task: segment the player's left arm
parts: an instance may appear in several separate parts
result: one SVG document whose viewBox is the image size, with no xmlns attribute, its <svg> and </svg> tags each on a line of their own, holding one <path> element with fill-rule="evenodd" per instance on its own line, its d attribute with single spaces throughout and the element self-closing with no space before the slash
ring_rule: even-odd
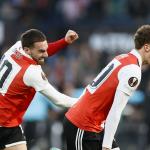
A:
<svg viewBox="0 0 150 150">
<path fill-rule="evenodd" d="M 105 126 L 104 136 L 103 143 L 103 149 L 108 149 L 108 150 L 112 148 L 112 144 L 114 137 L 115 134 L 121 117 L 122 112 L 126 105 L 129 99 L 132 94 L 137 88 L 140 82 L 141 78 L 141 70 L 138 66 L 134 65 L 128 65 L 130 66 L 122 67 L 124 68 L 120 70 L 118 74 L 119 83 L 116 91 L 113 103 L 106 119 Z"/>
<path fill-rule="evenodd" d="M 53 55 L 59 51 L 64 48 L 68 45 L 71 44 L 79 38 L 78 34 L 74 31 L 72 30 L 68 30 L 68 31 L 65 36 L 65 37 L 57 41 L 50 43 L 48 43 L 48 49 L 47 50 L 48 56 L 52 56 Z"/>
<path fill-rule="evenodd" d="M 52 102 L 56 105 L 59 106 L 63 107 L 67 107 L 67 108 L 72 106 L 79 100 L 76 98 L 74 98 L 66 95 L 56 90 L 48 81 L 40 65 L 30 65 L 26 71 L 24 75 L 23 80 L 25 84 L 26 85 L 35 89 L 35 91 L 39 92 L 44 95 Z"/>
<path fill-rule="evenodd" d="M 39 92 L 46 96 L 46 97 L 56 105 L 61 107 L 65 107 L 68 108 L 73 106 L 78 100 L 78 98 L 74 98 L 66 95 L 62 93 L 61 93 L 54 88 L 50 83 L 48 83 L 45 89 L 44 89 L 40 91 Z"/>
</svg>

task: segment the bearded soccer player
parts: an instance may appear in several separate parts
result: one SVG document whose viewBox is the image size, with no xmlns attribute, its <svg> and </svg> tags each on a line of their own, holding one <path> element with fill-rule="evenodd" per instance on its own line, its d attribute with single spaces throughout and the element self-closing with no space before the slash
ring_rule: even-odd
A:
<svg viewBox="0 0 150 150">
<path fill-rule="evenodd" d="M 116 132 L 122 112 L 132 94 L 137 88 L 141 80 L 141 69 L 142 65 L 146 64 L 150 65 L 150 25 L 143 25 L 135 32 L 134 38 L 135 48 L 128 53 L 117 56 L 111 61 L 85 89 L 82 95 L 77 103 L 72 107 L 69 110 L 65 115 L 66 117 L 64 121 L 64 126 L 67 143 L 67 150 L 121 150 L 114 139 L 114 136 Z"/>
<path fill-rule="evenodd" d="M 54 103 L 59 106 L 66 107 L 70 107 L 78 100 L 67 96 L 59 92 L 51 86 L 42 70 L 41 66 L 44 62 L 45 58 L 54 54 L 62 48 L 73 42 L 78 38 L 78 34 L 74 31 L 70 30 L 66 33 L 66 37 L 53 43 L 48 44 L 45 36 L 40 30 L 32 29 L 27 31 L 21 35 L 21 40 L 16 42 L 2 57 L 0 64 L 0 150 L 27 150 L 26 145 L 26 141 L 20 124 L 22 123 L 22 118 L 24 114 L 32 100 L 34 96 L 36 91 L 38 91 L 50 99 Z"/>
</svg>

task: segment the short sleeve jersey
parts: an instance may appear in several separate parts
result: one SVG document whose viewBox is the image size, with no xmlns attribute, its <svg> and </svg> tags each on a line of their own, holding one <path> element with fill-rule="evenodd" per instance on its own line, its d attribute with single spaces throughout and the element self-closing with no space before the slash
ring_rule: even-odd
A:
<svg viewBox="0 0 150 150">
<path fill-rule="evenodd" d="M 40 65 L 39 65 L 22 50 L 22 46 L 20 41 L 19 41 L 9 49 L 3 56 L 0 63 L 0 126 L 9 127 L 17 126 L 18 125 L 22 122 L 22 118 L 25 112 L 34 96 L 36 91 L 44 90 L 48 84 L 48 82 L 42 70 Z"/>
<path fill-rule="evenodd" d="M 96 132 L 100 132 L 104 127 L 104 123 L 107 117 L 109 111 L 113 103 L 114 98 L 116 90 L 120 90 L 129 95 L 130 95 L 135 91 L 139 84 L 141 80 L 141 66 L 142 62 L 140 54 L 135 50 L 132 50 L 131 52 L 127 54 L 123 54 L 116 57 L 102 70 L 92 82 L 92 83 L 88 85 L 85 89 L 83 94 L 80 98 L 78 102 L 71 108 L 70 108 L 66 114 L 66 117 L 75 125 L 79 128 L 87 131 Z"/>
</svg>

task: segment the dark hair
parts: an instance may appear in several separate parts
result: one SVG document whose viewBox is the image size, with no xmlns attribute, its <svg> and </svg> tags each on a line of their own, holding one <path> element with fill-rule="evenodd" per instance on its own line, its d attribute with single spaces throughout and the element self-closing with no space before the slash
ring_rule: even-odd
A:
<svg viewBox="0 0 150 150">
<path fill-rule="evenodd" d="M 139 28 L 138 29 L 135 34 L 134 37 L 135 48 L 138 49 L 143 48 L 141 47 L 145 45 L 143 44 L 150 44 L 150 25 L 144 25 Z"/>
<path fill-rule="evenodd" d="M 41 42 L 46 40 L 46 36 L 40 31 L 36 29 L 32 29 L 28 30 L 21 34 L 21 41 L 23 49 L 25 47 L 33 47 L 35 42 Z"/>
</svg>

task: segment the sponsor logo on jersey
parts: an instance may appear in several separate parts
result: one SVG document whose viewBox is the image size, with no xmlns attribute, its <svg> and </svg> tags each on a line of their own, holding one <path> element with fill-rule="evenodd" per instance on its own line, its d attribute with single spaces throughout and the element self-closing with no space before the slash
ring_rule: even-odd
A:
<svg viewBox="0 0 150 150">
<path fill-rule="evenodd" d="M 138 79 L 135 77 L 131 77 L 128 81 L 129 86 L 132 87 L 136 86 L 138 82 Z"/>
</svg>

